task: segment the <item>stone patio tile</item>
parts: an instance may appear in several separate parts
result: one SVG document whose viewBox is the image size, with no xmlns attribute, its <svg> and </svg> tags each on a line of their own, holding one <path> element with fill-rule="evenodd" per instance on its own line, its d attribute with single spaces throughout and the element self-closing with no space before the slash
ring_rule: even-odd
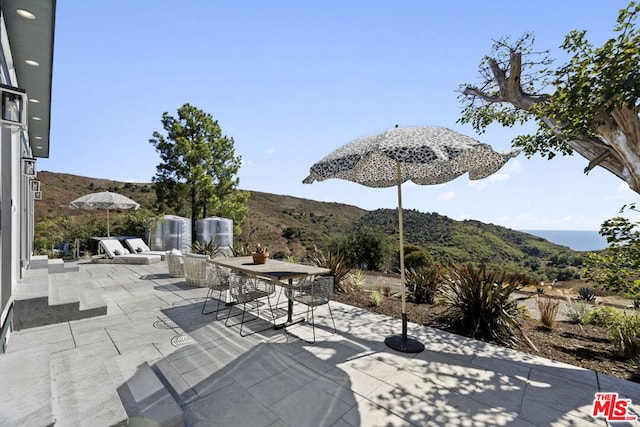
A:
<svg viewBox="0 0 640 427">
<path fill-rule="evenodd" d="M 525 392 L 523 404 L 523 408 L 535 402 L 547 407 L 555 409 L 564 414 L 567 414 L 587 420 L 592 420 L 591 413 L 593 402 L 597 389 L 592 388 L 579 381 L 573 381 L 565 379 L 563 377 L 533 368 Z"/>
<path fill-rule="evenodd" d="M 10 339 L 10 345 L 7 351 L 19 351 L 23 349 L 48 349 L 52 352 L 75 347 L 75 343 L 68 322 L 17 331 L 12 333 Z"/>
<path fill-rule="evenodd" d="M 339 419 L 345 415 L 353 406 L 348 404 L 314 385 L 309 383 L 271 406 L 271 411 L 289 426 L 331 426 Z"/>
<path fill-rule="evenodd" d="M 508 411 L 501 407 L 494 407 L 486 405 L 469 397 L 451 393 L 442 401 L 437 403 L 437 412 L 429 421 L 438 425 L 451 425 L 462 422 L 468 425 L 505 426 L 509 426 L 518 418 L 518 411 Z"/>
<path fill-rule="evenodd" d="M 369 400 L 399 417 L 417 426 L 422 426 L 434 416 L 438 411 L 437 405 L 440 403 L 441 396 L 437 401 L 434 397 L 437 390 L 432 391 L 430 395 L 420 398 L 410 393 L 410 389 L 405 386 L 400 387 L 385 383 L 368 393 L 365 397 Z"/>
<path fill-rule="evenodd" d="M 375 372 L 370 375 L 356 369 L 344 366 L 342 367 L 337 367 L 324 374 L 324 376 L 339 385 L 365 397 L 369 396 L 381 387 L 386 387 L 389 385 L 374 377 Z"/>
<path fill-rule="evenodd" d="M 296 366 L 294 365 L 248 388 L 249 393 L 250 393 L 265 406 L 269 407 L 289 395 L 294 393 L 307 384 L 313 381 L 316 377 L 316 373 L 302 366 Z"/>
<path fill-rule="evenodd" d="M 602 419 L 598 419 L 590 417 L 585 418 L 581 416 L 576 418 L 575 413 L 571 413 L 555 409 L 532 400 L 528 400 L 523 403 L 522 409 L 518 417 L 537 426 L 583 426 L 587 427 L 592 426 L 599 426 L 603 427 L 608 424 Z"/>
<path fill-rule="evenodd" d="M 270 426 L 278 420 L 276 416 L 248 393 L 244 388 L 236 384 L 230 384 L 224 388 L 195 401 L 184 407 L 185 424 L 194 427 L 209 427 L 213 425 L 221 427 L 234 427 L 243 426 L 262 427 Z"/>
<path fill-rule="evenodd" d="M 490 407 L 503 408 L 508 411 L 519 413 L 522 407 L 527 384 L 526 378 L 517 378 L 505 375 L 499 373 L 491 372 L 488 377 L 478 384 L 475 393 L 473 393 L 472 398 Z"/>
<path fill-rule="evenodd" d="M 279 352 L 274 351 L 267 345 L 262 344 L 253 348 L 248 352 L 241 355 L 232 362 L 224 367 L 225 374 L 231 377 L 242 386 L 248 388 L 274 375 L 278 374 L 296 364 L 293 359 Z"/>
<path fill-rule="evenodd" d="M 349 426 L 358 427 L 362 426 L 373 427 L 410 427 L 414 425 L 373 402 L 361 396 L 356 396 L 356 405 L 346 414 L 341 419 Z"/>
</svg>

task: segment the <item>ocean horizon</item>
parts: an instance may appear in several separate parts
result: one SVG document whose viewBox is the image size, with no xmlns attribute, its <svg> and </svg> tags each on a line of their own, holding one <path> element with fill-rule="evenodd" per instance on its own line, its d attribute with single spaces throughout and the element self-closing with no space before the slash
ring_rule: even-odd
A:
<svg viewBox="0 0 640 427">
<path fill-rule="evenodd" d="M 600 235 L 598 231 L 588 230 L 519 230 L 519 231 L 543 238 L 548 241 L 559 245 L 566 246 L 576 251 L 595 251 L 607 248 L 607 239 Z"/>
</svg>

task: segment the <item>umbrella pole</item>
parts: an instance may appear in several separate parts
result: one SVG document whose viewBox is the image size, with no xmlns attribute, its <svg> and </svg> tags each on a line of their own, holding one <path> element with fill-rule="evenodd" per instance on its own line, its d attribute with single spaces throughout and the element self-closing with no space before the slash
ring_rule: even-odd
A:
<svg viewBox="0 0 640 427">
<path fill-rule="evenodd" d="M 397 181 L 398 203 L 399 244 L 400 246 L 399 250 L 400 264 L 402 303 L 401 307 L 402 315 L 402 334 L 390 336 L 385 339 L 385 344 L 394 350 L 406 353 L 417 353 L 423 351 L 425 347 L 421 342 L 407 336 L 407 322 L 408 322 L 406 310 L 406 289 L 405 274 L 404 257 L 403 226 L 402 197 L 401 186 L 402 182 L 401 175 L 401 164 L 397 161 Z"/>
</svg>

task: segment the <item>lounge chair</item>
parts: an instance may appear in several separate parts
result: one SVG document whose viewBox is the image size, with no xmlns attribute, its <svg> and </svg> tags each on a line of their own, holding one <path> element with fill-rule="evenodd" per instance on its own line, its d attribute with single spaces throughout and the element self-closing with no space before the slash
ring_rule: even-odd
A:
<svg viewBox="0 0 640 427">
<path fill-rule="evenodd" d="M 160 255 L 162 260 L 165 260 L 166 255 L 166 251 L 151 251 L 150 249 L 141 238 L 136 238 L 132 239 L 125 239 L 124 241 L 130 252 L 134 254 L 159 255 Z"/>
<path fill-rule="evenodd" d="M 161 262 L 161 255 L 133 254 L 130 251 L 123 247 L 121 243 L 117 240 L 111 239 L 99 240 L 100 246 L 106 255 L 106 259 L 99 259 L 95 262 L 102 263 L 113 263 L 136 264 L 151 264 Z"/>
</svg>

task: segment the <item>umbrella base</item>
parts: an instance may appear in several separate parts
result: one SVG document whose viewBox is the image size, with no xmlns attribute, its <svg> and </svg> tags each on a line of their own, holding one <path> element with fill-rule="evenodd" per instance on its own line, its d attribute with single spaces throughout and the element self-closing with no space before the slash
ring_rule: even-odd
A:
<svg viewBox="0 0 640 427">
<path fill-rule="evenodd" d="M 397 351 L 405 353 L 418 353 L 424 351 L 425 348 L 423 344 L 417 340 L 409 337 L 404 337 L 401 335 L 393 335 L 385 338 L 385 344 L 390 348 Z"/>
</svg>

